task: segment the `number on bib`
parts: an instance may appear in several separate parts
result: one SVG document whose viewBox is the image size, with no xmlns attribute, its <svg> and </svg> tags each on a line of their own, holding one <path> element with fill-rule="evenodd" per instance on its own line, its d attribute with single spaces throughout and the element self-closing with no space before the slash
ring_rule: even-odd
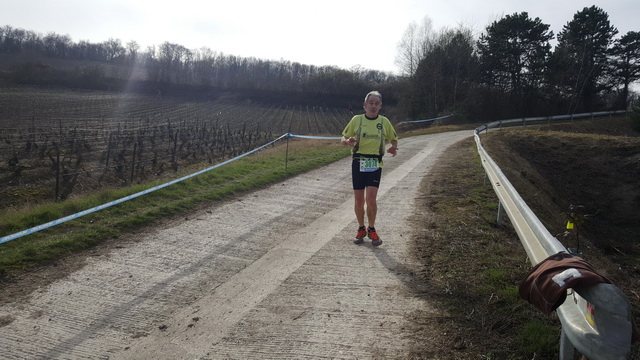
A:
<svg viewBox="0 0 640 360">
<path fill-rule="evenodd" d="M 360 172 L 373 172 L 379 169 L 379 162 L 377 158 L 363 158 L 365 159 L 360 159 Z"/>
</svg>

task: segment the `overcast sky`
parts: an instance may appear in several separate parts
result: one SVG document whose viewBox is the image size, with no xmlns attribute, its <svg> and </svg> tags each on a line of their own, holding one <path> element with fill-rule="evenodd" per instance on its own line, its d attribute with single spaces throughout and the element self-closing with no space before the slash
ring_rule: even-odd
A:
<svg viewBox="0 0 640 360">
<path fill-rule="evenodd" d="M 45 34 L 52 32 L 62 35 L 69 35 L 74 43 L 82 40 L 101 42 L 112 38 L 121 40 L 123 45 L 130 41 L 140 43 L 142 51 L 151 45 L 159 45 L 166 41 L 179 44 L 191 49 L 206 47 L 225 54 L 273 60 L 285 60 L 321 66 L 333 65 L 346 69 L 359 65 L 368 69 L 397 72 L 394 62 L 397 52 L 397 45 L 410 22 L 421 23 L 426 15 L 432 20 L 435 31 L 445 27 L 454 28 L 461 24 L 473 28 L 478 36 L 492 22 L 503 16 L 526 11 L 532 19 L 538 17 L 556 34 L 583 8 L 596 5 L 608 13 L 611 24 L 619 29 L 619 36 L 629 31 L 640 31 L 640 0 L 605 0 L 593 1 L 565 0 L 373 0 L 366 1 L 334 0 L 307 1 L 303 0 L 171 0 L 0 0 L 0 26 L 8 25 Z"/>
</svg>

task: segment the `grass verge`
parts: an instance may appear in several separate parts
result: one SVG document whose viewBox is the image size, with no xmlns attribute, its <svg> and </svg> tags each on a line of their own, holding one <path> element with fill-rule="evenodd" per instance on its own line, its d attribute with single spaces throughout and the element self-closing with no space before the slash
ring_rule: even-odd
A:
<svg viewBox="0 0 640 360">
<path fill-rule="evenodd" d="M 433 354 L 433 349 L 422 348 L 419 343 L 412 355 L 417 358 L 426 353 L 445 359 L 550 359 L 557 358 L 560 326 L 555 314 L 547 317 L 518 296 L 518 286 L 531 267 L 516 233 L 506 221 L 502 228 L 496 227 L 498 200 L 490 184 L 484 182 L 484 173 L 473 139 L 470 138 L 451 147 L 434 168 L 432 177 L 425 180 L 417 206 L 426 209 L 422 213 L 432 214 L 426 219 L 415 219 L 418 232 L 414 251 L 422 266 L 417 275 L 418 287 L 424 289 L 421 295 L 434 301 L 447 314 L 436 319 L 439 339 L 445 345 L 439 354 Z M 419 322 L 434 316 L 416 314 L 416 327 L 420 329 L 434 329 Z"/>
<path fill-rule="evenodd" d="M 102 242 L 156 223 L 160 220 L 192 211 L 200 207 L 243 192 L 262 187 L 348 156 L 349 149 L 341 146 L 335 141 L 307 140 L 290 140 L 286 159 L 287 144 L 282 143 L 195 177 L 117 205 L 5 243 L 0 244 L 0 278 L 12 277 L 35 267 L 56 261 L 70 254 L 90 248 Z M 67 216 L 92 207 L 136 193 L 160 184 L 159 182 L 103 191 L 92 195 L 20 210 L 5 210 L 0 213 L 0 235 L 4 236 Z M 201 169 L 189 169 L 193 172 Z"/>
</svg>

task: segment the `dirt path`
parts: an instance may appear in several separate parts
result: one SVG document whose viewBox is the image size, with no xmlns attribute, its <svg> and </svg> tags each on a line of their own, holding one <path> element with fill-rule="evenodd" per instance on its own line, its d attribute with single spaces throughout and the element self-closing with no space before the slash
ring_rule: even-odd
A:
<svg viewBox="0 0 640 360">
<path fill-rule="evenodd" d="M 417 309 L 431 309 L 435 316 L 439 312 L 423 299 L 414 295 L 408 278 L 417 265 L 408 253 L 412 232 L 408 220 L 415 212 L 413 205 L 421 181 L 447 147 L 471 135 L 469 131 L 415 137 L 401 140 L 399 157 L 386 157 L 382 185 L 379 193 L 379 216 L 377 227 L 385 243 L 379 248 L 353 245 L 350 240 L 357 226 L 353 216 L 348 159 L 252 193 L 123 241 L 104 255 L 90 258 L 84 267 L 34 293 L 24 302 L 4 304 L 0 308 L 0 318 L 11 320 L 0 329 L 0 344 L 3 359 L 208 359 L 401 358 L 412 341 L 404 317 Z"/>
</svg>

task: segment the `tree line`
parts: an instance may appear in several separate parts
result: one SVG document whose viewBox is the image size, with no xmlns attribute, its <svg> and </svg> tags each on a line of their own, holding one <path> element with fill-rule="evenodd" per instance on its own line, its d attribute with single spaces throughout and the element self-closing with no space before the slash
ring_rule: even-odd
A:
<svg viewBox="0 0 640 360">
<path fill-rule="evenodd" d="M 0 28 L 0 54 L 35 54 L 52 58 L 99 62 L 111 65 L 111 74 L 100 67 L 78 67 L 63 74 L 51 75 L 54 70 L 38 64 L 28 64 L 14 69 L 17 81 L 36 82 L 46 78 L 56 81 L 73 76 L 75 86 L 85 86 L 114 76 L 126 80 L 139 79 L 159 87 L 171 85 L 201 89 L 229 89 L 291 94 L 309 94 L 309 101 L 316 95 L 334 98 L 334 103 L 358 101 L 364 93 L 373 88 L 383 91 L 386 105 L 394 105 L 406 118 L 415 119 L 455 113 L 457 118 L 470 121 L 529 116 L 574 113 L 627 108 L 633 99 L 630 86 L 640 78 L 640 33 L 631 31 L 617 38 L 618 30 L 610 23 L 608 14 L 601 8 L 593 6 L 577 11 L 556 36 L 540 18 L 533 19 L 525 12 L 511 14 L 491 23 L 478 38 L 474 37 L 472 29 L 461 26 L 455 29 L 434 30 L 427 17 L 422 24 L 411 23 L 399 43 L 396 60 L 402 75 L 361 68 L 341 69 L 334 66 L 314 66 L 283 60 L 275 61 L 229 55 L 206 48 L 190 49 L 178 44 L 168 42 L 142 50 L 135 40 L 123 45 L 119 39 L 110 39 L 101 43 L 73 42 L 68 35 L 63 36 L 53 33 L 42 36 L 31 31 L 4 26 Z M 557 44 L 554 49 L 550 43 L 555 40 Z"/>
<path fill-rule="evenodd" d="M 473 37 L 471 29 L 464 27 L 434 31 L 428 18 L 421 24 L 411 23 L 399 44 L 396 62 L 407 76 L 410 85 L 404 97 L 404 107 L 414 117 L 442 114 L 446 112 L 461 113 L 486 119 L 565 114 L 613 109 L 627 109 L 631 101 L 630 85 L 640 78 L 640 33 L 631 31 L 617 38 L 618 30 L 610 23 L 608 13 L 593 5 L 577 12 L 556 36 L 540 18 L 532 19 L 526 11 L 505 16 L 491 23 L 477 40 Z M 555 38 L 558 44 L 552 49 L 551 42 Z"/>
<path fill-rule="evenodd" d="M 18 81 L 32 83 L 45 78 L 55 82 L 66 83 L 61 78 L 66 76 L 68 85 L 86 86 L 88 78 L 97 79 L 92 86 L 113 87 L 106 79 L 114 77 L 128 80 L 132 79 L 145 81 L 156 84 L 160 88 L 170 85 L 182 85 L 193 86 L 203 89 L 212 88 L 242 90 L 259 90 L 321 94 L 335 96 L 347 96 L 358 93 L 358 98 L 372 86 L 392 82 L 396 77 L 390 73 L 356 67 L 346 70 L 333 66 L 317 66 L 282 60 L 278 61 L 236 56 L 215 51 L 207 47 L 189 49 L 180 44 L 165 42 L 157 46 L 152 44 L 143 52 L 135 40 L 123 45 L 121 39 L 110 39 L 101 43 L 91 43 L 87 41 L 73 42 L 69 36 L 50 33 L 44 35 L 7 25 L 0 28 L 0 54 L 24 54 L 31 60 L 20 64 L 12 69 Z M 86 66 L 69 69 L 63 76 L 58 70 L 45 67 L 36 61 L 43 58 L 93 62 L 94 66 Z M 110 64 L 109 71 L 97 64 Z M 69 76 L 73 77 L 74 83 L 69 82 Z"/>
</svg>

